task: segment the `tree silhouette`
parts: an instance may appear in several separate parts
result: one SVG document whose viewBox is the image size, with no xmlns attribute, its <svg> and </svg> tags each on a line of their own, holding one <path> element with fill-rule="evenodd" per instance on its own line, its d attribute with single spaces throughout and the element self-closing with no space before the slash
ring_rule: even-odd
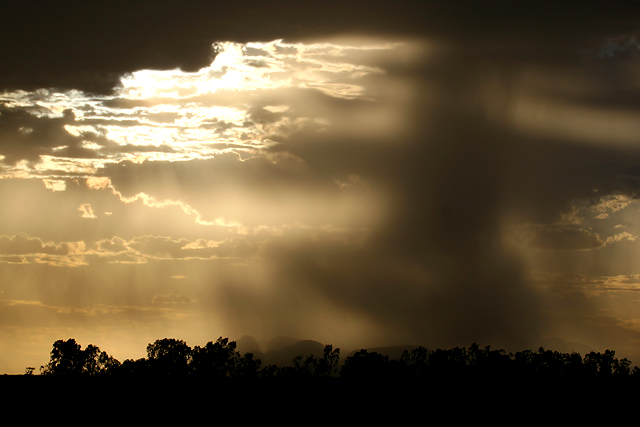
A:
<svg viewBox="0 0 640 427">
<path fill-rule="evenodd" d="M 593 351 L 585 355 L 583 363 L 586 371 L 589 375 L 601 377 L 622 376 L 627 376 L 632 373 L 630 368 L 631 362 L 625 358 L 618 360 L 615 356 L 615 351 L 607 349 L 604 353 L 594 352 Z M 634 373 L 637 372 L 634 368 Z"/>
<path fill-rule="evenodd" d="M 340 374 L 341 378 L 356 380 L 386 379 L 393 375 L 392 374 L 388 356 L 376 352 L 372 352 L 362 349 L 346 359 L 341 369 Z"/>
<path fill-rule="evenodd" d="M 192 350 L 184 341 L 172 338 L 164 338 L 148 345 L 146 350 L 149 363 L 149 368 L 152 374 L 167 375 L 187 375 L 189 371 L 189 365 L 191 361 Z"/>
<path fill-rule="evenodd" d="M 96 346 L 89 344 L 84 351 L 84 358 L 85 356 L 83 371 L 84 374 L 92 375 L 98 375 L 112 373 L 120 366 L 120 362 L 116 359 L 108 355 L 106 352 L 102 351 Z"/>
<path fill-rule="evenodd" d="M 66 341 L 60 340 L 55 341 L 50 355 L 50 362 L 40 368 L 43 375 L 70 375 L 74 376 L 83 375 L 93 376 L 113 372 L 120 364 L 117 360 L 110 356 L 105 352 L 101 351 L 98 347 L 91 344 L 86 347 L 83 351 L 81 347 L 73 338 Z"/>
<path fill-rule="evenodd" d="M 245 355 L 237 359 L 237 363 L 234 371 L 232 375 L 237 377 L 248 378 L 256 378 L 262 374 L 261 367 L 262 363 L 260 359 L 255 359 L 253 353 L 245 353 Z"/>
<path fill-rule="evenodd" d="M 468 372 L 468 365 L 476 363 L 476 355 L 469 357 L 465 348 L 456 347 L 448 350 L 442 349 L 436 349 L 429 355 L 428 362 L 428 368 L 429 376 L 436 376 L 440 377 L 449 376 L 459 376 Z"/>
<path fill-rule="evenodd" d="M 135 359 L 126 359 L 115 372 L 118 376 L 138 376 L 149 375 L 152 373 L 149 368 L 149 362 L 146 358 Z"/>
<path fill-rule="evenodd" d="M 147 357 L 135 360 L 128 359 L 121 363 L 91 343 L 84 349 L 73 339 L 54 341 L 49 363 L 41 367 L 42 375 L 67 376 L 146 376 L 165 377 L 246 378 L 315 379 L 337 377 L 350 380 L 418 379 L 422 381 L 445 380 L 449 384 L 455 384 L 458 380 L 489 381 L 508 379 L 525 380 L 588 380 L 616 381 L 620 378 L 640 378 L 639 367 L 631 368 L 631 362 L 625 358 L 617 359 L 614 351 L 591 352 L 582 357 L 577 353 L 566 354 L 541 348 L 537 351 L 525 350 L 510 354 L 501 349 L 496 350 L 473 343 L 469 348 L 459 347 L 430 351 L 423 347 L 417 347 L 410 351 L 405 351 L 399 360 L 389 360 L 388 356 L 362 349 L 346 359 L 339 370 L 340 349 L 325 344 L 321 358 L 313 354 L 295 356 L 290 365 L 279 367 L 272 364 L 262 368 L 262 362 L 251 353 L 243 355 L 236 351 L 236 342 L 220 337 L 214 342 L 209 342 L 204 346 L 191 349 L 184 341 L 172 338 L 159 339 L 147 345 Z M 33 368 L 27 368 L 24 375 L 33 375 Z"/>
<path fill-rule="evenodd" d="M 205 376 L 222 377 L 233 376 L 238 368 L 240 361 L 240 356 L 236 349 L 236 341 L 230 341 L 226 338 L 219 337 L 215 343 L 210 341 L 203 347 L 196 346 L 193 350 L 190 369 L 193 374 Z"/>
<path fill-rule="evenodd" d="M 404 351 L 400 360 L 402 369 L 401 375 L 404 377 L 421 378 L 427 376 L 429 372 L 429 353 L 428 349 L 422 346 L 418 346 L 409 352 L 408 349 Z"/>
<path fill-rule="evenodd" d="M 61 375 L 81 375 L 83 368 L 84 360 L 80 345 L 76 343 L 75 339 L 70 339 L 66 341 L 60 340 L 55 341 L 50 356 L 50 362 L 42 368 L 42 374 Z"/>
<path fill-rule="evenodd" d="M 305 357 L 301 355 L 296 356 L 292 361 L 291 366 L 280 368 L 277 375 L 281 377 L 300 378 L 323 378 L 331 376 L 337 373 L 337 366 L 339 362 L 340 352 L 340 348 L 333 349 L 332 345 L 325 345 L 322 358 L 319 358 L 312 354 Z"/>
<path fill-rule="evenodd" d="M 333 349 L 333 345 L 325 345 L 323 352 L 323 358 L 319 360 L 315 371 L 315 375 L 322 377 L 332 376 L 337 373 L 337 369 L 339 361 L 340 355 L 340 348 Z"/>
</svg>

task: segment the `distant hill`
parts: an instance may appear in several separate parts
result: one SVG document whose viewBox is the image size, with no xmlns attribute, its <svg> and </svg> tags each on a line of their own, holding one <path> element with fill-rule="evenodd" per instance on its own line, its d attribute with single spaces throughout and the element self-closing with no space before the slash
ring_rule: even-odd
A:
<svg viewBox="0 0 640 427">
<path fill-rule="evenodd" d="M 312 354 L 317 357 L 322 357 L 325 344 L 312 340 L 302 340 L 290 337 L 276 337 L 261 347 L 253 336 L 245 335 L 236 341 L 237 345 L 237 351 L 242 354 L 253 353 L 254 357 L 262 360 L 262 365 L 290 366 L 294 358 L 299 355 L 305 357 Z M 578 352 L 583 356 L 592 351 L 598 351 L 586 346 L 576 343 L 567 342 L 557 338 L 544 339 L 539 343 L 544 349 L 566 353 Z M 386 356 L 391 360 L 397 360 L 401 359 L 403 352 L 415 349 L 419 345 L 399 345 L 363 348 L 370 352 L 375 352 Z M 341 357 L 341 364 L 346 358 L 363 349 L 359 348 L 346 353 L 342 348 Z M 539 346 L 529 350 L 537 351 Z M 514 352 L 526 349 L 508 350 Z M 266 347 L 266 351 L 261 350 Z"/>
<path fill-rule="evenodd" d="M 557 351 L 561 353 L 570 353 L 574 352 L 578 353 L 582 356 L 590 352 L 595 351 L 603 351 L 601 350 L 595 350 L 587 346 L 578 343 L 574 343 L 565 341 L 558 338 L 551 338 L 542 341 L 541 346 L 546 350 Z M 537 348 L 533 349 L 530 349 L 535 351 L 539 349 Z"/>
<path fill-rule="evenodd" d="M 272 339 L 267 346 L 266 351 L 268 352 L 273 351 L 277 351 L 289 346 L 293 345 L 302 340 L 295 338 L 278 336 Z"/>
<path fill-rule="evenodd" d="M 261 347 L 253 336 L 245 335 L 240 338 L 236 343 L 237 346 L 236 349 L 239 353 L 243 355 L 246 353 L 253 353 L 255 357 L 259 354 L 262 354 Z"/>
<path fill-rule="evenodd" d="M 264 366 L 271 364 L 279 366 L 284 366 L 291 365 L 292 361 L 296 356 L 301 355 L 305 357 L 312 355 L 316 357 L 323 357 L 324 344 L 316 341 L 308 340 L 303 340 L 287 346 L 282 347 L 277 350 L 273 350 L 263 354 L 261 358 Z"/>
<path fill-rule="evenodd" d="M 405 350 L 409 352 L 418 347 L 417 345 L 404 345 L 402 346 L 376 347 L 372 348 L 365 348 L 369 352 L 375 352 L 387 356 L 391 360 L 397 360 L 401 359 L 402 355 Z M 343 356 L 344 358 L 349 357 L 353 355 L 360 350 L 355 350 Z"/>
<path fill-rule="evenodd" d="M 311 355 L 322 358 L 325 345 L 319 342 L 311 340 L 303 340 L 287 337 L 277 337 L 271 340 L 267 346 L 267 351 L 263 352 L 254 337 L 246 335 L 237 341 L 237 351 L 243 354 L 248 352 L 253 353 L 255 358 L 261 359 L 263 366 L 272 364 L 280 367 L 291 365 L 292 361 L 296 356 L 301 355 L 304 357 Z"/>
</svg>

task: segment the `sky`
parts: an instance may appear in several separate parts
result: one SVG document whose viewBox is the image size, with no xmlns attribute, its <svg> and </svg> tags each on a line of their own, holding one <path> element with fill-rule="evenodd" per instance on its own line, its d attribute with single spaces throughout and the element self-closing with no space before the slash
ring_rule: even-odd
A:
<svg viewBox="0 0 640 427">
<path fill-rule="evenodd" d="M 251 2 L 235 5 L 212 1 L 42 2 L 25 0 L 0 6 L 0 164 L 0 373 L 17 373 L 46 363 L 54 340 L 73 338 L 83 346 L 94 344 L 120 360 L 144 357 L 147 343 L 170 336 L 200 346 L 221 336 L 236 340 L 248 334 L 265 343 L 276 337 L 311 339 L 349 351 L 367 347 L 408 344 L 447 348 L 478 343 L 512 351 L 543 347 L 565 352 L 614 351 L 640 365 L 640 17 L 639 2 L 428 2 L 280 3 Z"/>
</svg>

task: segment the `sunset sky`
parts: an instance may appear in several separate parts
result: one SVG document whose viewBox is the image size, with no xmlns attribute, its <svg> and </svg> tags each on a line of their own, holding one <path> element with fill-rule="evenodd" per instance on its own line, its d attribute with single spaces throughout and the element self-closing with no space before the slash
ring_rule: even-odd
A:
<svg viewBox="0 0 640 427">
<path fill-rule="evenodd" d="M 92 343 L 120 360 L 144 357 L 147 343 L 170 336 L 200 346 L 221 336 L 236 340 L 248 334 L 263 342 L 279 336 L 316 340 L 348 351 L 383 345 L 419 344 L 432 348 L 481 344 L 513 351 L 540 346 L 566 352 L 610 349 L 640 365 L 640 6 L 639 2 L 472 2 L 330 2 L 322 6 L 300 2 L 225 4 L 213 1 L 40 2 L 27 0 L 0 5 L 0 258 L 0 373 L 17 373 L 46 363 L 54 340 L 74 338 L 83 346 Z"/>
</svg>

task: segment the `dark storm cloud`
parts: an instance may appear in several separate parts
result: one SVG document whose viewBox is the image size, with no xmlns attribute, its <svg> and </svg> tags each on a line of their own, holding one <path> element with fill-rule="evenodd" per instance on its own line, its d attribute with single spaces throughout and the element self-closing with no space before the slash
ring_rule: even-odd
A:
<svg viewBox="0 0 640 427">
<path fill-rule="evenodd" d="M 36 162 L 40 160 L 40 155 L 51 154 L 54 147 L 69 146 L 77 147 L 81 140 L 67 132 L 63 127 L 67 124 L 73 123 L 74 119 L 73 114 L 70 110 L 64 112 L 63 116 L 55 118 L 39 117 L 33 114 L 33 109 L 13 108 L 7 108 L 0 104 L 0 155 L 5 156 L 4 163 L 11 165 L 21 160 Z"/>
<path fill-rule="evenodd" d="M 576 203 L 592 207 L 604 196 L 623 194 L 631 198 L 637 197 L 640 182 L 633 166 L 640 161 L 640 153 L 634 145 L 608 144 L 605 138 L 587 147 L 578 135 L 559 134 L 557 129 L 541 126 L 533 136 L 508 117 L 520 99 L 524 83 L 520 78 L 532 67 L 544 70 L 550 77 L 541 84 L 553 90 L 555 73 L 593 83 L 601 94 L 626 85 L 622 82 L 602 79 L 597 75 L 602 64 L 585 64 L 579 49 L 602 34 L 588 34 L 575 27 L 565 33 L 572 43 L 545 37 L 531 20 L 515 37 L 535 36 L 526 43 L 510 44 L 482 38 L 470 43 L 450 44 L 445 52 L 430 59 L 429 63 L 390 71 L 411 80 L 416 91 L 406 129 L 394 136 L 365 137 L 333 131 L 320 134 L 305 128 L 285 138 L 272 137 L 283 142 L 272 149 L 289 152 L 304 160 L 314 173 L 339 176 L 355 172 L 390 194 L 386 221 L 374 231 L 367 248 L 360 252 L 305 244 L 271 253 L 271 261 L 281 269 L 282 277 L 296 278 L 300 286 L 294 293 L 308 293 L 308 302 L 317 294 L 344 308 L 364 314 L 398 336 L 445 345 L 463 345 L 473 339 L 513 347 L 533 345 L 541 339 L 537 331 L 544 326 L 537 297 L 528 286 L 521 260 L 502 243 L 504 220 L 511 215 L 523 223 L 553 224 Z M 583 228 L 541 228 L 534 245 L 557 249 L 595 249 L 627 237 L 622 235 L 606 240 Z M 608 98 L 609 109 L 635 112 L 623 96 Z M 270 318 L 274 305 L 256 300 L 252 308 Z M 621 79 L 632 77 L 619 71 L 615 62 L 604 65 Z M 283 299 L 293 291 L 284 283 L 278 294 Z M 548 21 L 537 21 L 543 26 L 563 17 L 550 16 Z M 229 289 L 229 298 L 239 304 L 234 291 Z M 571 99 L 565 93 L 556 98 Z M 591 102 L 576 102 L 580 107 Z"/>
<path fill-rule="evenodd" d="M 201 0 L 156 2 L 152 1 L 72 1 L 61 3 L 26 0 L 18 2 L 3 2 L 0 13 L 5 19 L 0 35 L 3 42 L 0 48 L 0 83 L 4 89 L 72 88 L 93 92 L 109 92 L 123 73 L 146 68 L 195 70 L 208 64 L 212 55 L 211 44 L 216 41 L 231 40 L 242 42 L 283 38 L 301 40 L 347 33 L 354 34 L 372 33 L 384 36 L 426 36 L 456 41 L 491 40 L 501 43 L 539 38 L 561 43 L 588 36 L 635 29 L 634 17 L 640 8 L 637 2 L 572 1 L 556 2 L 524 1 L 499 1 L 487 2 L 463 1 L 441 2 L 437 1 L 327 2 L 320 4 L 282 1 L 276 7 L 270 2 L 254 1 L 240 3 Z"/>
</svg>

